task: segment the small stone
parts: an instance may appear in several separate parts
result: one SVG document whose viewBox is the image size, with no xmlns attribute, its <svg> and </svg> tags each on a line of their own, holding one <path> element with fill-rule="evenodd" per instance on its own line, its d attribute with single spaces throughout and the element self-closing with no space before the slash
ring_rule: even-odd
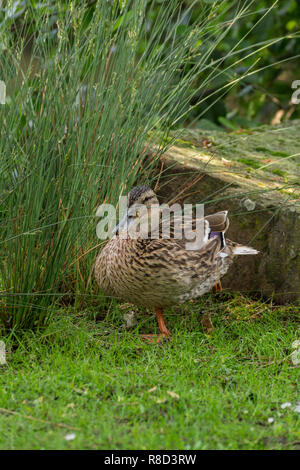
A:
<svg viewBox="0 0 300 470">
<path fill-rule="evenodd" d="M 248 211 L 253 211 L 255 209 L 256 205 L 256 203 L 248 198 L 244 200 L 243 203 L 245 207 Z"/>
<path fill-rule="evenodd" d="M 66 435 L 65 436 L 65 440 L 70 441 L 75 439 L 76 435 L 75 433 L 70 433 Z"/>
<path fill-rule="evenodd" d="M 297 349 L 293 351 L 291 355 L 291 360 L 293 364 L 294 365 L 296 366 L 300 364 L 300 349 Z"/>
<path fill-rule="evenodd" d="M 127 329 L 135 327 L 137 324 L 136 314 L 133 310 L 132 312 L 126 313 L 125 313 L 123 318 L 125 323 L 123 325 L 123 329 Z"/>
</svg>

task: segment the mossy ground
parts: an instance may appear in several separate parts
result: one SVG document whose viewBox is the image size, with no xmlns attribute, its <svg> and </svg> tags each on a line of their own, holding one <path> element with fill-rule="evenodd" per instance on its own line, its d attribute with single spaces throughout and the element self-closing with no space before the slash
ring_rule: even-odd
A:
<svg viewBox="0 0 300 470">
<path fill-rule="evenodd" d="M 291 360 L 293 340 L 300 339 L 298 306 L 276 307 L 269 303 L 251 300 L 241 295 L 224 293 L 215 298 L 210 294 L 200 301 L 166 312 L 166 322 L 173 335 L 172 341 L 157 345 L 145 344 L 139 337 L 139 332 L 154 332 L 157 323 L 154 318 L 142 312 L 136 328 L 129 330 L 122 329 L 124 311 L 115 303 L 104 319 L 99 317 L 96 311 L 76 312 L 72 309 L 59 311 L 47 329 L 38 333 L 11 334 L 4 339 L 7 349 L 7 364 L 1 366 L 0 385 L 0 449 L 295 449 L 300 447 L 299 412 L 295 411 L 296 404 L 300 401 L 297 386 L 299 382 L 299 370 Z M 201 326 L 201 313 L 210 311 L 215 328 L 211 335 L 206 335 Z M 282 408 L 287 401 L 290 405 Z"/>
<path fill-rule="evenodd" d="M 175 143 L 177 146 L 200 150 L 202 154 L 209 153 L 223 165 L 225 170 L 228 169 L 228 161 L 236 173 L 245 174 L 250 170 L 256 170 L 251 174 L 263 180 L 266 186 L 273 182 L 280 182 L 285 185 L 291 185 L 299 198 L 299 174 L 300 162 L 299 147 L 300 143 L 299 134 L 300 121 L 295 120 L 276 126 L 261 126 L 254 129 L 242 129 L 228 133 L 213 130 L 195 129 L 187 129 L 183 130 L 181 135 L 182 139 L 177 139 Z M 209 142 L 209 148 L 207 149 L 203 142 Z M 236 166 L 237 162 L 243 165 Z"/>
</svg>

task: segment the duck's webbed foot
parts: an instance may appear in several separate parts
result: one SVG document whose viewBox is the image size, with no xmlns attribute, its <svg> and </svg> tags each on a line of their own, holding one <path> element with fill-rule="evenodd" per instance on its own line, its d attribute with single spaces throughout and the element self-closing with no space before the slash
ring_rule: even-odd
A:
<svg viewBox="0 0 300 470">
<path fill-rule="evenodd" d="M 171 339 L 169 338 L 171 337 L 164 334 L 143 334 L 139 336 L 145 341 L 152 344 L 158 344 L 162 342 L 167 339 Z"/>
<path fill-rule="evenodd" d="M 161 342 L 165 339 L 170 339 L 171 335 L 165 324 L 163 316 L 163 310 L 160 308 L 156 308 L 155 311 L 157 317 L 160 334 L 158 335 L 151 334 L 141 335 L 141 338 L 151 343 L 156 343 L 156 344 Z"/>
</svg>

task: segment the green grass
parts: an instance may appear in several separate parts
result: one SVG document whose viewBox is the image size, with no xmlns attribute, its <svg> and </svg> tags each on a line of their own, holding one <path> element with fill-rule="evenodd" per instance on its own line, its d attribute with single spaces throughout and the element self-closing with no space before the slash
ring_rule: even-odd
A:
<svg viewBox="0 0 300 470">
<path fill-rule="evenodd" d="M 198 302 L 167 312 L 166 322 L 173 335 L 172 341 L 156 346 L 143 343 L 138 337 L 138 332 L 153 332 L 156 327 L 155 318 L 142 313 L 135 329 L 126 331 L 122 329 L 124 311 L 115 303 L 107 313 L 106 318 L 96 317 L 97 309 L 76 313 L 71 310 L 57 311 L 52 323 L 44 330 L 37 333 L 27 332 L 17 339 L 12 333 L 5 340 L 9 354 L 7 364 L 1 367 L 0 386 L 0 449 L 283 449 L 296 449 L 300 446 L 299 414 L 293 409 L 299 398 L 297 391 L 300 371 L 291 363 L 292 342 L 300 336 L 296 306 L 275 307 L 260 301 L 252 301 L 239 295 L 223 294 L 215 300 L 210 295 Z M 211 311 L 215 329 L 211 335 L 206 335 L 202 329 L 200 312 Z M 75 438 L 69 441 L 64 436 L 74 432 Z M 291 402 L 291 407 L 281 408 L 283 402 Z M 267 418 L 275 419 L 271 424 Z"/>
</svg>

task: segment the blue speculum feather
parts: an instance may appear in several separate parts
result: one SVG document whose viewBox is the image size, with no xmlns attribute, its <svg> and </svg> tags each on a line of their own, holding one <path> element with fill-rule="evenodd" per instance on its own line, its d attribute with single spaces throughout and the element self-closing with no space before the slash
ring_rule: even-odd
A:
<svg viewBox="0 0 300 470">
<path fill-rule="evenodd" d="M 209 236 L 209 240 L 210 238 L 219 237 L 221 242 L 221 247 L 220 251 L 226 246 L 224 233 L 222 232 L 210 232 Z"/>
</svg>

